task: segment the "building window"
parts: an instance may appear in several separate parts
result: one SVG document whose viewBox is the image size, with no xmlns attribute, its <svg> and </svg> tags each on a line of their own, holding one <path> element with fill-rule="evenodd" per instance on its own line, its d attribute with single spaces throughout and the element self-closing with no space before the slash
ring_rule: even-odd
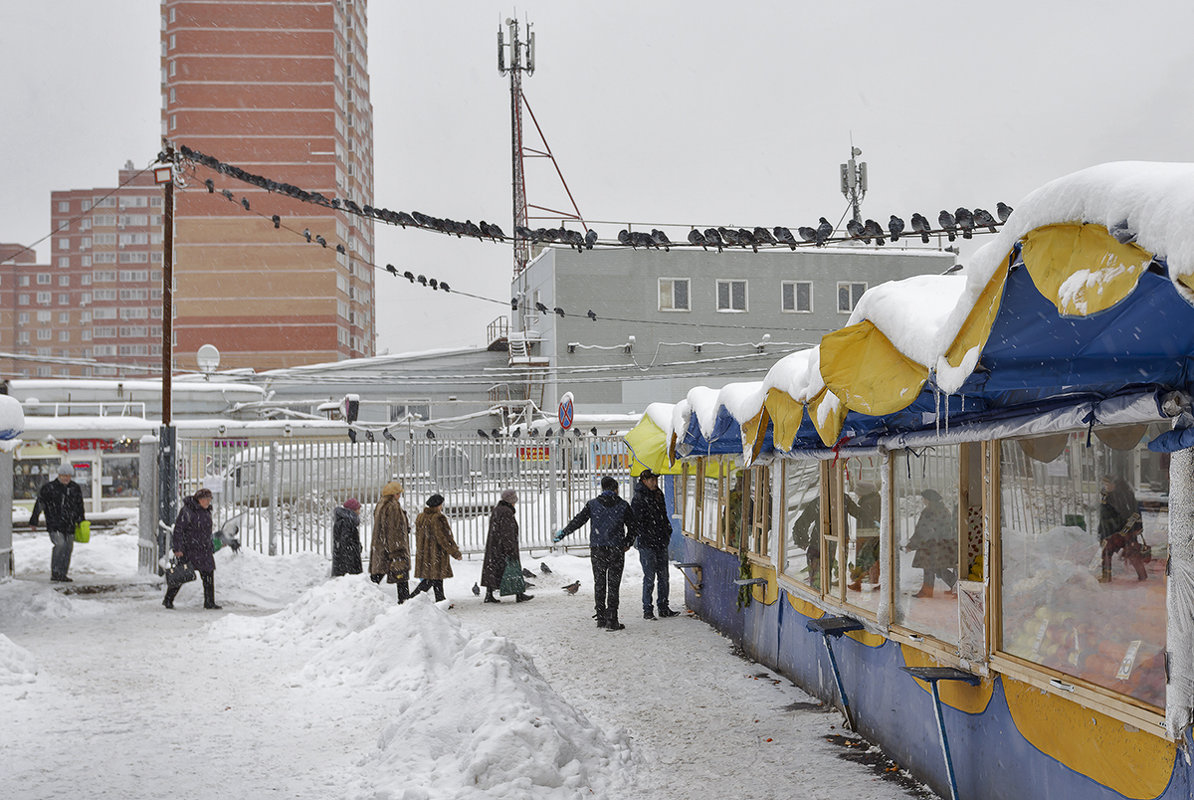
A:
<svg viewBox="0 0 1194 800">
<path fill-rule="evenodd" d="M 70 330 L 61 330 L 59 333 L 59 341 L 62 343 L 69 343 L 70 339 Z"/>
<path fill-rule="evenodd" d="M 51 321 L 52 313 L 49 311 L 37 311 L 36 314 L 36 319 L 38 323 L 48 323 Z"/>
<path fill-rule="evenodd" d="M 812 283 L 808 281 L 784 281 L 781 285 L 782 310 L 785 312 L 808 313 L 812 312 Z"/>
<path fill-rule="evenodd" d="M 39 304 L 46 305 L 50 304 L 52 300 L 52 296 L 51 292 L 36 292 L 36 302 Z"/>
<path fill-rule="evenodd" d="M 69 312 L 64 311 L 58 313 L 58 324 L 69 324 Z"/>
<path fill-rule="evenodd" d="M 58 257 L 57 264 L 59 268 L 69 268 L 70 264 L 70 260 L 68 256 Z"/>
<path fill-rule="evenodd" d="M 839 313 L 849 313 L 852 311 L 867 289 L 867 284 L 859 282 L 838 282 L 838 309 Z"/>
<path fill-rule="evenodd" d="M 21 275 L 18 279 L 18 285 L 21 287 L 28 287 L 30 284 L 30 277 L 27 275 Z"/>
<path fill-rule="evenodd" d="M 60 293 L 58 297 L 58 305 L 70 305 L 70 297 L 68 293 Z"/>
<path fill-rule="evenodd" d="M 57 205 L 59 213 L 60 212 L 66 213 L 70 211 L 70 201 L 59 201 Z"/>
<path fill-rule="evenodd" d="M 51 340 L 52 336 L 52 330 L 47 328 L 37 330 L 37 337 L 38 341 L 46 341 Z"/>
<path fill-rule="evenodd" d="M 70 242 L 69 238 L 63 238 L 58 240 L 58 249 L 63 250 L 70 250 Z"/>
<path fill-rule="evenodd" d="M 30 317 L 29 312 L 20 312 L 18 315 L 19 324 L 24 325 L 29 323 Z"/>
<path fill-rule="evenodd" d="M 717 310 L 721 312 L 744 312 L 748 310 L 747 286 L 746 280 L 717 280 Z"/>
<path fill-rule="evenodd" d="M 49 285 L 53 282 L 50 274 L 46 273 L 39 273 L 37 276 L 37 283 L 40 285 Z"/>
<path fill-rule="evenodd" d="M 69 287 L 70 283 L 70 275 L 60 275 L 58 283 L 60 287 Z"/>
<path fill-rule="evenodd" d="M 659 278 L 659 311 L 690 311 L 690 281 L 686 278 Z"/>
</svg>

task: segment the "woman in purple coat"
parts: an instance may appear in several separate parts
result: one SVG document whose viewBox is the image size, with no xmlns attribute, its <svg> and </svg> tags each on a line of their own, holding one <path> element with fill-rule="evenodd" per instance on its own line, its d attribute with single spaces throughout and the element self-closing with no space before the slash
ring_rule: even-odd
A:
<svg viewBox="0 0 1194 800">
<path fill-rule="evenodd" d="M 215 602 L 214 589 L 214 572 L 215 568 L 212 535 L 213 528 L 210 508 L 212 501 L 212 491 L 203 487 L 193 495 L 184 499 L 183 506 L 177 517 L 173 531 L 172 546 L 176 559 L 188 564 L 200 574 L 204 593 L 204 609 L 221 609 Z M 171 609 L 180 585 L 168 587 L 163 603 L 166 608 Z"/>
</svg>

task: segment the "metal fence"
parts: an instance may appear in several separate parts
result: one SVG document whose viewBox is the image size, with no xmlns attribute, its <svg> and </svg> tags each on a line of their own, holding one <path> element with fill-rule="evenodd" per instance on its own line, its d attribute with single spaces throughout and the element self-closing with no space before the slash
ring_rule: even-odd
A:
<svg viewBox="0 0 1194 800">
<path fill-rule="evenodd" d="M 521 548 L 542 550 L 551 546 L 551 535 L 579 511 L 584 502 L 598 493 L 601 476 L 614 475 L 629 500 L 629 450 L 620 437 L 566 435 L 547 438 L 500 438 L 460 437 L 351 443 L 345 440 L 286 439 L 282 440 L 178 439 L 179 497 L 186 496 L 205 486 L 215 494 L 214 521 L 217 527 L 235 518 L 243 545 L 263 553 L 319 552 L 330 555 L 333 510 L 351 496 L 361 501 L 361 537 L 367 553 L 372 527 L 372 512 L 384 485 L 394 479 L 404 486 L 403 505 L 413 522 L 429 495 L 440 493 L 458 545 L 464 553 L 483 553 L 490 512 L 505 488 L 517 490 Z M 585 536 L 569 540 L 572 546 L 588 545 Z"/>
</svg>

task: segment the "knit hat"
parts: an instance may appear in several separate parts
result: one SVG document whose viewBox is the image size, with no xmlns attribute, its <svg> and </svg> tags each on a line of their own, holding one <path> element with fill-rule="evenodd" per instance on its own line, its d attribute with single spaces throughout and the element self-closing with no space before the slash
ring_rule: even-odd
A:
<svg viewBox="0 0 1194 800">
<path fill-rule="evenodd" d="M 426 502 L 426 507 L 433 508 L 442 506 L 445 498 L 440 494 L 437 493 L 430 496 Z"/>
<path fill-rule="evenodd" d="M 359 511 L 361 505 L 359 501 L 355 498 L 349 497 L 343 504 L 344 508 L 354 512 Z"/>
<path fill-rule="evenodd" d="M 512 505 L 516 503 L 518 499 L 518 494 L 513 488 L 507 488 L 501 492 L 500 499 Z"/>
<path fill-rule="evenodd" d="M 57 467 L 57 475 L 64 475 L 72 477 L 75 475 L 75 471 L 73 467 L 70 463 L 64 462 Z"/>
<path fill-rule="evenodd" d="M 616 491 L 618 488 L 618 481 L 611 476 L 604 476 L 601 480 L 600 484 L 602 491 Z"/>
</svg>

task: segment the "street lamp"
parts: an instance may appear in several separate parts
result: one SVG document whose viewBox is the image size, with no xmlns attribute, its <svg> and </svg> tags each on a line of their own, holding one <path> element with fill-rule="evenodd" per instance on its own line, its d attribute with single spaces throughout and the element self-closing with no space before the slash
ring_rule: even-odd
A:
<svg viewBox="0 0 1194 800">
<path fill-rule="evenodd" d="M 204 344 L 197 351 L 196 357 L 199 368 L 203 372 L 206 381 L 210 379 L 210 375 L 218 369 L 220 361 L 220 354 L 218 350 L 214 345 L 208 344 Z"/>
</svg>

